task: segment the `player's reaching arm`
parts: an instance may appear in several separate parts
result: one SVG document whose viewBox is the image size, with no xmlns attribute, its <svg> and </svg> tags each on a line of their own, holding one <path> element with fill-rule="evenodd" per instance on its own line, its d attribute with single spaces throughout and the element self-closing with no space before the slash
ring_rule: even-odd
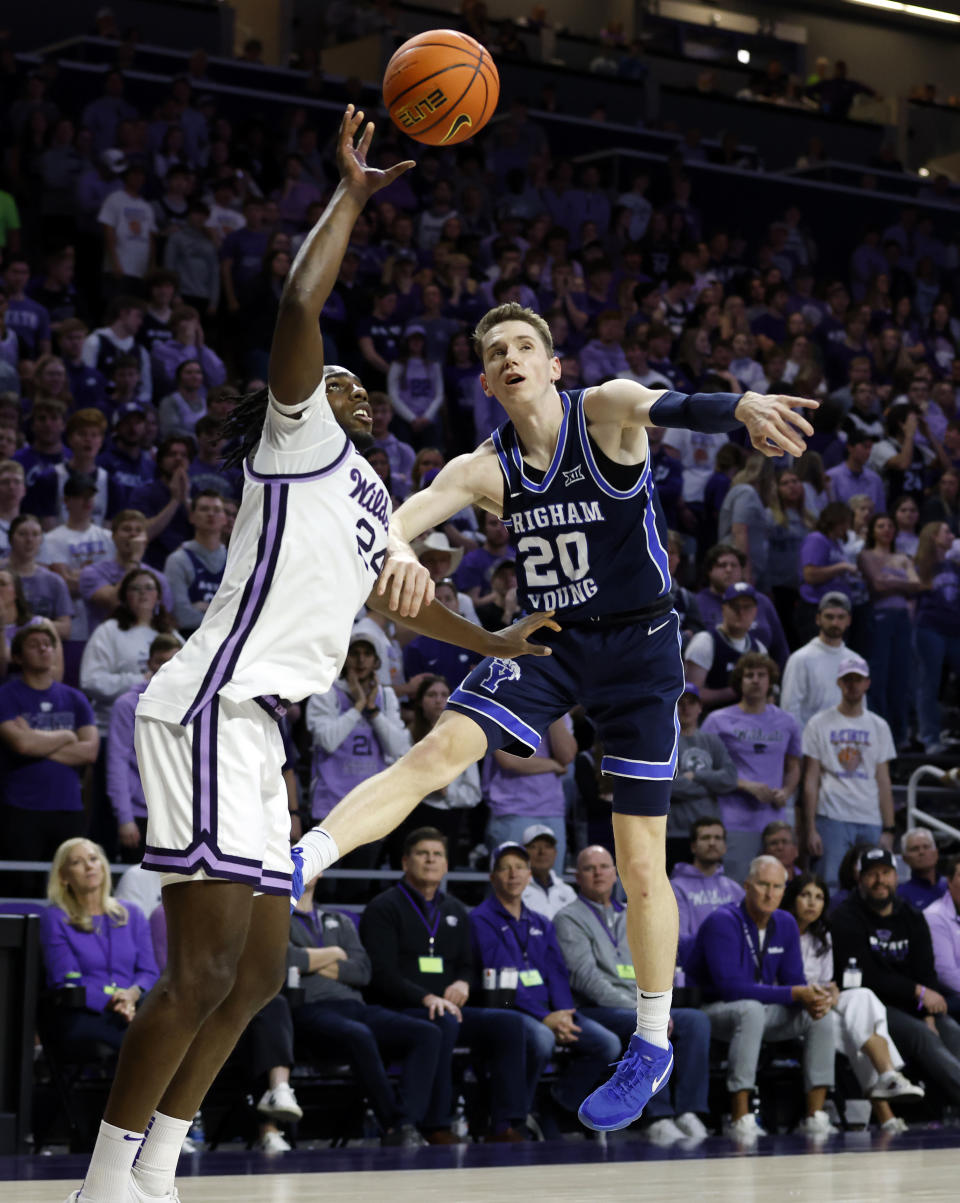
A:
<svg viewBox="0 0 960 1203">
<path fill-rule="evenodd" d="M 416 614 L 398 619 L 405 625 L 417 633 L 472 651 L 483 657 L 496 657 L 511 659 L 526 654 L 541 656 L 553 654 L 547 646 L 529 642 L 529 637 L 542 627 L 557 631 L 562 628 L 553 620 L 554 610 L 532 614 L 497 632 L 491 632 L 466 619 L 435 600 L 421 606 Z M 366 602 L 367 607 L 394 620 L 399 618 L 375 588 Z"/>
<path fill-rule="evenodd" d="M 366 160 L 374 130 L 373 122 L 366 125 L 359 142 L 355 141 L 365 115 L 348 104 L 339 129 L 337 154 L 340 181 L 323 215 L 305 239 L 290 270 L 281 296 L 269 363 L 269 387 L 275 399 L 281 405 L 296 406 L 311 396 L 321 381 L 323 369 L 323 344 L 319 326 L 319 316 L 337 278 L 355 221 L 369 198 L 415 164 L 411 161 L 400 162 L 384 172 L 367 166 Z"/>
<path fill-rule="evenodd" d="M 456 457 L 444 466 L 428 487 L 414 494 L 393 513 L 390 523 L 387 558 L 375 592 L 388 603 L 393 618 L 406 619 L 416 615 L 421 604 L 432 601 L 432 582 L 429 592 L 425 590 L 416 570 L 421 566 L 409 544 L 425 532 L 439 526 L 466 507 L 476 505 L 497 515 L 502 516 L 502 476 L 492 442 L 488 440 L 473 452 Z M 504 655 L 503 651 L 485 654 Z"/>
<path fill-rule="evenodd" d="M 778 395 L 715 393 L 682 394 L 677 392 L 651 390 L 635 382 L 617 379 L 609 381 L 587 392 L 584 403 L 586 415 L 591 424 L 630 427 L 654 426 L 685 429 L 705 433 L 727 433 L 740 424 L 746 426 L 754 448 L 768 456 L 778 456 L 786 453 L 799 457 L 806 449 L 804 438 L 813 434 L 813 427 L 797 409 L 817 409 L 820 403 L 815 400 Z"/>
</svg>

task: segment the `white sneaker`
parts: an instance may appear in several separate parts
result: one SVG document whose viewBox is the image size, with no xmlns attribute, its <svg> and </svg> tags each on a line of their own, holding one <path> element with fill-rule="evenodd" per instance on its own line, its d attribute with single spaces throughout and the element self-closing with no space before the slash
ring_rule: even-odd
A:
<svg viewBox="0 0 960 1203">
<path fill-rule="evenodd" d="M 696 1113 L 692 1112 L 687 1112 L 675 1118 L 674 1122 L 676 1126 L 686 1137 L 697 1140 L 705 1139 L 709 1135 L 708 1131 Z"/>
<path fill-rule="evenodd" d="M 181 1147 L 181 1153 L 191 1155 L 196 1154 L 200 1149 L 198 1143 L 188 1135 L 184 1137 Z"/>
<path fill-rule="evenodd" d="M 881 1124 L 881 1130 L 885 1132 L 896 1134 L 900 1134 L 908 1131 L 908 1126 L 902 1118 L 898 1117 L 893 1117 Z"/>
<path fill-rule="evenodd" d="M 924 1097 L 925 1091 L 922 1086 L 912 1083 L 901 1071 L 891 1070 L 881 1075 L 877 1083 L 869 1093 L 870 1099 L 894 1099 L 907 1096 Z"/>
<path fill-rule="evenodd" d="M 668 1145 L 685 1138 L 685 1133 L 674 1121 L 672 1117 L 663 1117 L 650 1124 L 644 1131 L 645 1137 L 653 1143 L 659 1145 Z"/>
<path fill-rule="evenodd" d="M 256 1145 L 256 1149 L 267 1154 L 277 1154 L 292 1150 L 291 1146 L 279 1132 L 269 1131 L 261 1136 Z"/>
<path fill-rule="evenodd" d="M 303 1113 L 298 1103 L 294 1092 L 289 1083 L 284 1082 L 264 1094 L 258 1102 L 256 1109 L 259 1114 L 279 1123 L 290 1123 L 302 1119 Z"/>
<path fill-rule="evenodd" d="M 161 1197 L 144 1194 L 138 1186 L 135 1179 L 131 1178 L 128 1187 L 127 1203 L 180 1203 L 180 1197 L 178 1189 L 175 1185 L 170 1192 Z"/>
<path fill-rule="evenodd" d="M 833 1124 L 825 1111 L 819 1110 L 812 1115 L 806 1117 L 801 1125 L 799 1130 L 806 1135 L 816 1137 L 824 1137 L 838 1133 L 839 1129 Z"/>
<path fill-rule="evenodd" d="M 725 1133 L 729 1138 L 739 1142 L 749 1143 L 767 1134 L 752 1112 L 748 1112 L 736 1121 L 726 1120 L 724 1127 Z"/>
</svg>

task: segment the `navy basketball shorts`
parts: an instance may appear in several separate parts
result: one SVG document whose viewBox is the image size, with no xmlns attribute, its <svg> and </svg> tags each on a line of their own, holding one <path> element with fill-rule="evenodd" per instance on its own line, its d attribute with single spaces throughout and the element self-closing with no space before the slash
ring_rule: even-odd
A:
<svg viewBox="0 0 960 1203">
<path fill-rule="evenodd" d="M 595 725 L 604 750 L 601 771 L 615 779 L 613 810 L 624 814 L 665 815 L 669 809 L 671 784 L 676 772 L 679 730 L 676 706 L 684 687 L 678 615 L 673 611 L 640 625 L 602 627 L 572 626 L 559 632 L 539 630 L 534 638 L 552 648 L 551 657 L 524 656 L 516 660 L 487 658 L 470 673 L 448 699 L 448 708 L 468 716 L 484 730 L 490 750 L 501 748 L 516 755 L 531 756 L 549 725 L 576 705 L 582 705 Z"/>
</svg>

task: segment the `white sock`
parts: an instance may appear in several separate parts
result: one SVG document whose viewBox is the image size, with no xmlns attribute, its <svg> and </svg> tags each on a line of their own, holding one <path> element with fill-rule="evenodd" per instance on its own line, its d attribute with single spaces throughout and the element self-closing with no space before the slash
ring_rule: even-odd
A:
<svg viewBox="0 0 960 1203">
<path fill-rule="evenodd" d="M 81 1203 L 116 1203 L 127 1198 L 129 1181 L 132 1165 L 140 1149 L 144 1134 L 122 1129 L 102 1121 L 99 1130 L 95 1146 L 80 1195 Z"/>
<path fill-rule="evenodd" d="M 311 830 L 304 835 L 297 846 L 301 851 L 303 862 L 303 880 L 305 884 L 330 867 L 340 858 L 340 852 L 334 839 L 321 825 Z"/>
<path fill-rule="evenodd" d="M 637 987 L 637 1023 L 636 1034 L 651 1044 L 664 1049 L 668 1047 L 668 1030 L 673 989 L 662 992 L 645 991 Z"/>
<path fill-rule="evenodd" d="M 145 1194 L 162 1198 L 171 1193 L 174 1185 L 176 1168 L 183 1142 L 193 1120 L 180 1120 L 155 1111 L 148 1124 L 144 1140 L 132 1169 L 133 1176 L 137 1185 Z"/>
</svg>

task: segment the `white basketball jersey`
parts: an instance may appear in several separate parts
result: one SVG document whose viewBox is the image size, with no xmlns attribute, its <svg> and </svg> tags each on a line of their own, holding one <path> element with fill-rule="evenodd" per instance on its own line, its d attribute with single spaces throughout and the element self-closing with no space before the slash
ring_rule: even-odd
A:
<svg viewBox="0 0 960 1203">
<path fill-rule="evenodd" d="M 221 584 L 202 621 L 181 652 L 158 671 L 141 698 L 136 713 L 186 725 L 218 694 L 234 702 L 259 698 L 272 708 L 279 699 L 294 701 L 329 690 L 341 671 L 354 618 L 375 584 L 385 556 L 391 499 L 377 474 L 355 449 L 333 416 L 322 384 L 299 409 L 280 408 L 271 395 L 261 441 L 245 469 L 245 485 Z"/>
</svg>

